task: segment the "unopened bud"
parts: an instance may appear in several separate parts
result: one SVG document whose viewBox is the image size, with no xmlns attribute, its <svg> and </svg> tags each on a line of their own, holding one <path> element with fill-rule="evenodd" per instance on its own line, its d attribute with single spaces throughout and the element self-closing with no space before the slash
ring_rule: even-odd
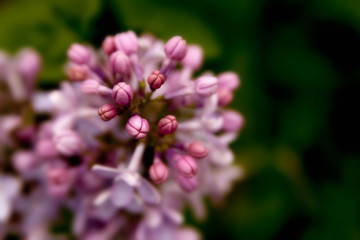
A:
<svg viewBox="0 0 360 240">
<path fill-rule="evenodd" d="M 35 150 L 36 150 L 36 154 L 40 157 L 46 158 L 50 158 L 56 156 L 57 152 L 55 147 L 54 142 L 49 139 L 38 140 L 37 142 Z"/>
<path fill-rule="evenodd" d="M 116 117 L 117 115 L 117 108 L 114 106 L 110 104 L 106 104 L 104 105 L 98 109 L 98 114 L 103 121 L 108 121 Z"/>
<path fill-rule="evenodd" d="M 186 178 L 190 178 L 197 174 L 198 169 L 197 168 L 197 164 L 195 160 L 190 156 L 186 155 L 182 156 L 180 156 L 176 161 L 176 166 L 177 170 L 182 176 Z"/>
<path fill-rule="evenodd" d="M 242 115 L 235 111 L 229 110 L 222 113 L 223 123 L 223 130 L 232 132 L 236 132 L 240 130 L 244 123 L 244 119 Z"/>
<path fill-rule="evenodd" d="M 128 106 L 131 102 L 133 98 L 133 91 L 132 87 L 128 84 L 124 82 L 120 82 L 113 87 L 112 92 L 112 96 L 115 102 L 120 105 L 123 106 Z"/>
<path fill-rule="evenodd" d="M 197 176 L 195 176 L 191 178 L 186 178 L 179 174 L 177 176 L 177 180 L 180 186 L 183 190 L 187 192 L 191 192 L 195 190 L 198 186 L 198 181 L 196 177 Z"/>
<path fill-rule="evenodd" d="M 110 67 L 113 73 L 114 74 L 118 73 L 121 74 L 126 75 L 130 73 L 131 69 L 131 62 L 128 56 L 124 54 L 124 53 L 120 51 L 115 51 L 110 57 Z"/>
<path fill-rule="evenodd" d="M 149 85 L 152 90 L 155 90 L 159 88 L 165 83 L 166 79 L 165 75 L 164 75 L 158 70 L 156 70 L 151 73 L 151 74 L 147 79 L 147 81 Z"/>
<path fill-rule="evenodd" d="M 58 152 L 63 155 L 68 156 L 72 156 L 77 155 L 81 153 L 83 149 L 83 143 L 81 138 L 78 134 L 78 133 L 72 130 L 64 130 L 62 131 L 57 133 L 54 137 L 55 146 Z"/>
<path fill-rule="evenodd" d="M 115 35 L 114 39 L 115 45 L 118 50 L 123 52 L 128 55 L 132 54 L 137 52 L 138 48 L 138 43 L 136 34 L 132 31 L 127 31 L 129 32 L 126 32 Z"/>
<path fill-rule="evenodd" d="M 159 159 L 156 159 L 149 169 L 149 174 L 151 179 L 157 184 L 159 184 L 165 182 L 168 176 L 168 169 L 164 163 Z"/>
<path fill-rule="evenodd" d="M 233 72 L 226 72 L 219 74 L 218 77 L 219 86 L 233 91 L 234 90 L 239 87 L 240 83 L 240 82 L 239 78 L 237 74 Z"/>
<path fill-rule="evenodd" d="M 80 87 L 81 92 L 88 94 L 98 94 L 100 85 L 98 81 L 90 79 L 88 79 L 81 84 L 81 89 Z"/>
<path fill-rule="evenodd" d="M 81 65 L 73 65 L 69 67 L 68 72 L 68 76 L 70 80 L 75 81 L 82 81 L 86 79 L 87 75 L 87 71 L 85 67 Z"/>
<path fill-rule="evenodd" d="M 72 44 L 69 49 L 67 53 L 68 56 L 71 61 L 78 64 L 86 64 L 89 62 L 91 55 L 89 49 L 88 50 L 85 46 L 78 44 Z"/>
<path fill-rule="evenodd" d="M 196 45 L 190 45 L 188 48 L 187 54 L 185 56 L 182 60 L 182 64 L 187 67 L 193 70 L 196 70 L 201 67 L 201 66 L 203 62 L 203 52 L 201 47 Z"/>
<path fill-rule="evenodd" d="M 39 72 L 41 67 L 41 59 L 37 52 L 34 51 L 29 49 L 28 49 L 21 51 L 18 57 L 17 64 L 16 62 L 16 67 L 18 71 L 21 75 L 23 77 L 28 81 L 33 81 Z M 29 83 L 32 85 L 33 83 L 34 82 Z"/>
<path fill-rule="evenodd" d="M 197 78 L 195 82 L 195 90 L 198 95 L 202 97 L 208 97 L 215 93 L 217 91 L 218 87 L 218 81 L 216 77 L 210 76 L 202 76 L 198 78 Z"/>
<path fill-rule="evenodd" d="M 188 47 L 186 42 L 182 37 L 178 36 L 173 36 L 165 45 L 164 50 L 167 57 L 173 60 L 178 60 L 178 61 L 182 60 L 185 56 L 188 50 Z"/>
<path fill-rule="evenodd" d="M 167 115 L 167 116 L 161 119 L 160 120 L 158 124 L 159 132 L 160 135 L 166 135 L 171 134 L 175 132 L 178 126 L 178 123 L 175 116 L 171 115 Z"/>
<path fill-rule="evenodd" d="M 128 133 L 136 139 L 141 139 L 145 137 L 146 137 L 147 133 L 149 132 L 150 128 L 148 121 L 144 118 L 142 118 L 138 115 L 134 115 L 134 116 L 130 118 L 126 126 L 126 129 Z"/>
<path fill-rule="evenodd" d="M 233 93 L 232 91 L 228 89 L 223 87 L 219 87 L 217 92 L 218 96 L 218 105 L 221 106 L 225 106 L 229 104 L 233 99 Z"/>
<path fill-rule="evenodd" d="M 114 51 L 116 51 L 115 43 L 114 41 L 114 37 L 110 36 L 107 36 L 103 42 L 102 45 L 102 49 L 107 55 L 111 55 Z"/>
<path fill-rule="evenodd" d="M 191 156 L 195 158 L 203 158 L 207 156 L 208 152 L 207 148 L 203 145 L 204 144 L 198 141 L 195 141 L 190 144 L 188 148 L 188 151 Z"/>
</svg>

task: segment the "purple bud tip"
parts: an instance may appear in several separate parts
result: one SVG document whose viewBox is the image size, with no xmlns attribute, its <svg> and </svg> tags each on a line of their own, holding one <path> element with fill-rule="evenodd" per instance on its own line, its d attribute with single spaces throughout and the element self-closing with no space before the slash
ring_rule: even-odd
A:
<svg viewBox="0 0 360 240">
<path fill-rule="evenodd" d="M 158 124 L 159 132 L 160 135 L 166 135 L 171 134 L 175 132 L 178 126 L 178 123 L 176 117 L 172 115 L 168 115 L 161 119 L 160 120 Z"/>
<path fill-rule="evenodd" d="M 226 88 L 233 91 L 234 90 L 239 87 L 240 83 L 240 80 L 237 74 L 233 72 L 225 72 L 218 75 L 219 86 L 222 87 Z"/>
<path fill-rule="evenodd" d="M 242 115 L 235 111 L 229 110 L 222 113 L 223 123 L 223 130 L 232 132 L 236 132 L 240 130 L 244 123 L 244 119 Z"/>
<path fill-rule="evenodd" d="M 68 156 L 73 156 L 81 153 L 83 148 L 83 143 L 81 138 L 75 131 L 71 130 L 63 130 L 63 131 L 59 133 L 54 136 L 54 140 L 55 146 L 58 152 L 63 155 Z"/>
<path fill-rule="evenodd" d="M 122 52 L 120 51 L 115 51 L 110 57 L 110 67 L 114 75 L 115 74 L 117 73 L 122 74 L 128 74 L 131 70 L 131 63 L 129 57 Z"/>
<path fill-rule="evenodd" d="M 128 55 L 132 54 L 137 52 L 138 48 L 138 43 L 136 34 L 132 31 L 127 31 L 129 32 L 126 32 L 115 35 L 114 39 L 115 45 L 118 50 L 123 52 Z"/>
<path fill-rule="evenodd" d="M 69 67 L 68 72 L 68 76 L 70 80 L 75 81 L 84 81 L 86 79 L 87 75 L 87 71 L 85 67 L 80 65 L 73 65 Z"/>
<path fill-rule="evenodd" d="M 103 42 L 102 45 L 102 49 L 106 55 L 107 53 L 108 57 L 110 55 L 115 51 L 116 51 L 115 43 L 114 41 L 114 37 L 110 36 L 107 36 Z"/>
<path fill-rule="evenodd" d="M 165 83 L 166 79 L 165 75 L 160 72 L 159 70 L 156 70 L 151 73 L 151 74 L 147 79 L 147 81 L 150 87 L 153 91 L 160 88 L 164 83 Z"/>
<path fill-rule="evenodd" d="M 23 51 L 19 54 L 18 60 L 16 65 L 17 69 L 22 76 L 23 77 L 28 80 L 30 80 L 34 79 L 39 72 L 41 67 L 41 58 L 35 51 L 28 49 Z"/>
<path fill-rule="evenodd" d="M 85 81 L 81 84 L 81 91 L 86 94 L 98 94 L 98 91 L 100 84 L 95 80 L 90 79 Z"/>
<path fill-rule="evenodd" d="M 85 64 L 89 62 L 90 58 L 91 57 L 90 52 L 85 46 L 78 44 L 72 44 L 67 53 L 68 57 L 71 61 L 76 63 L 79 64 Z"/>
<path fill-rule="evenodd" d="M 228 89 L 223 87 L 219 87 L 217 92 L 218 96 L 218 105 L 222 107 L 228 105 L 233 99 L 233 93 L 232 91 Z"/>
<path fill-rule="evenodd" d="M 158 161 L 154 161 L 149 170 L 149 174 L 154 183 L 159 184 L 165 182 L 168 177 L 168 169 L 164 163 L 160 160 L 156 160 Z"/>
<path fill-rule="evenodd" d="M 202 76 L 195 80 L 195 89 L 196 93 L 202 97 L 208 97 L 216 92 L 217 92 L 218 86 L 218 80 L 216 77 L 210 76 Z"/>
<path fill-rule="evenodd" d="M 98 109 L 98 114 L 103 121 L 108 121 L 116 117 L 117 115 L 117 108 L 114 106 L 110 104 L 106 104 L 104 105 Z"/>
<path fill-rule="evenodd" d="M 126 126 L 126 129 L 128 133 L 136 139 L 140 139 L 145 138 L 150 129 L 148 121 L 146 119 L 142 118 L 138 115 L 134 115 L 134 116 L 130 118 Z"/>
<path fill-rule="evenodd" d="M 123 106 L 129 106 L 133 98 L 133 88 L 128 84 L 124 82 L 120 82 L 113 87 L 112 92 L 112 96 L 115 102 L 120 105 Z"/>
<path fill-rule="evenodd" d="M 186 155 L 185 156 L 181 156 L 177 159 L 176 163 L 176 167 L 178 171 L 183 177 L 188 178 L 192 178 L 195 174 L 196 176 L 198 169 L 197 170 L 197 165 L 196 161 L 190 156 Z"/>
<path fill-rule="evenodd" d="M 198 141 L 195 141 L 190 144 L 188 148 L 188 151 L 191 156 L 195 158 L 203 158 L 207 156 L 208 152 L 207 148 L 203 145 L 204 144 Z"/>
<path fill-rule="evenodd" d="M 164 50 L 167 57 L 173 60 L 178 60 L 178 61 L 182 60 L 185 56 L 188 50 L 188 47 L 186 42 L 182 37 L 178 36 L 173 36 L 165 45 Z"/>
<path fill-rule="evenodd" d="M 192 45 L 188 47 L 188 49 L 187 53 L 184 58 L 183 60 L 182 58 L 182 64 L 187 67 L 188 67 L 193 70 L 200 68 L 203 62 L 203 52 L 201 47 L 196 45 Z"/>
</svg>

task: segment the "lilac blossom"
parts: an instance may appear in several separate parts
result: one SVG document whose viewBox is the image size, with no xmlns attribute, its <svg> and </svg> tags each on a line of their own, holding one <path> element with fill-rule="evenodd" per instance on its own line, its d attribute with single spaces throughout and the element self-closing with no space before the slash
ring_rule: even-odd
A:
<svg viewBox="0 0 360 240">
<path fill-rule="evenodd" d="M 200 219 L 206 216 L 205 196 L 215 202 L 221 201 L 231 189 L 233 183 L 244 175 L 242 168 L 234 164 L 234 155 L 228 145 L 236 138 L 244 123 L 244 117 L 235 111 L 226 109 L 233 99 L 234 91 L 241 85 L 237 73 L 229 72 L 217 74 L 210 72 L 196 74 L 202 65 L 204 56 L 202 48 L 198 45 L 189 45 L 183 37 L 175 36 L 165 42 L 150 35 L 137 36 L 133 30 L 105 37 L 100 50 L 78 43 L 72 44 L 67 52 L 69 60 L 65 67 L 69 81 L 62 82 L 58 89 L 46 92 L 36 90 L 35 85 L 42 61 L 34 51 L 22 51 L 14 58 L 0 51 L 0 81 L 4 82 L 8 90 L 3 98 L 10 103 L 21 103 L 23 111 L 7 110 L 8 114 L 0 115 L 0 223 L 19 228 L 22 235 L 27 239 L 55 239 L 51 230 L 52 225 L 59 217 L 62 209 L 68 209 L 72 215 L 71 230 L 76 239 L 111 239 L 121 236 L 125 239 L 141 240 L 146 239 L 167 240 L 200 239 L 200 234 L 194 229 L 184 226 L 182 212 L 185 207 L 190 207 L 195 217 Z M 5 176 L 1 168 L 4 165 L 11 165 L 12 172 Z M 12 222 L 10 216 L 13 209 L 19 216 L 19 223 Z M 22 183 L 30 189 L 21 191 Z M 29 120 L 27 112 L 34 117 Z"/>
<path fill-rule="evenodd" d="M 8 220 L 9 216 L 10 217 L 13 206 L 13 202 L 19 193 L 20 189 L 21 183 L 20 179 L 10 176 L 4 175 L 0 175 L 0 225 Z"/>
</svg>

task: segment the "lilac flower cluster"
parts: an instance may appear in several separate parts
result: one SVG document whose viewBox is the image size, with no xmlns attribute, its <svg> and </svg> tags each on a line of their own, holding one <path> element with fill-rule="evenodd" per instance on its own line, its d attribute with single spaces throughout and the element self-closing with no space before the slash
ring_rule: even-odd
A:
<svg viewBox="0 0 360 240">
<path fill-rule="evenodd" d="M 10 233 L 15 229 L 28 239 L 56 239 L 52 230 L 65 208 L 71 212 L 71 235 L 79 239 L 111 239 L 120 235 L 121 239 L 148 240 L 161 240 L 200 239 L 199 233 L 193 228 L 184 226 L 182 212 L 185 206 L 190 206 L 196 218 L 204 218 L 206 214 L 204 203 L 205 196 L 214 202 L 221 201 L 233 184 L 242 174 L 241 168 L 233 164 L 234 156 L 228 144 L 235 140 L 244 122 L 242 115 L 225 107 L 233 100 L 233 92 L 240 84 L 238 76 L 231 71 L 215 75 L 211 72 L 197 73 L 203 62 L 203 53 L 200 46 L 190 45 L 180 36 L 173 37 L 165 43 L 149 35 L 138 36 L 131 31 L 106 37 L 99 51 L 87 45 L 74 44 L 68 49 L 66 71 L 69 81 L 62 82 L 59 89 L 48 92 L 34 91 L 34 80 L 40 68 L 40 58 L 32 51 L 26 50 L 13 59 L 4 54 L 0 53 L 0 80 L 4 82 L 3 86 L 10 94 L 4 97 L 20 107 L 16 110 L 10 107 L 5 111 L 1 104 L 0 131 L 0 237 Z"/>
</svg>

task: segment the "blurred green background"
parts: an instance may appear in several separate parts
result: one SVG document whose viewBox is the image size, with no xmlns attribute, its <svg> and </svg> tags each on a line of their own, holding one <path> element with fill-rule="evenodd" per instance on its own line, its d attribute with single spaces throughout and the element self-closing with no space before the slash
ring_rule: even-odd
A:
<svg viewBox="0 0 360 240">
<path fill-rule="evenodd" d="M 214 207 L 209 204 L 208 220 L 197 222 L 187 210 L 187 222 L 196 225 L 204 235 L 204 239 L 302 239 L 306 240 L 331 239 L 360 239 L 360 197 L 359 118 L 357 114 L 359 101 L 360 57 L 360 0 L 292 0 L 224 0 L 220 1 L 192 0 L 171 1 L 167 0 L 134 0 L 130 1 L 114 0 L 94 0 L 24 1 L 6 0 L 0 2 L 0 48 L 13 52 L 24 46 L 32 46 L 44 56 L 44 70 L 41 75 L 40 87 L 52 87 L 65 78 L 63 70 L 67 49 L 72 42 L 89 42 L 98 47 L 106 35 L 132 29 L 138 33 L 150 32 L 163 39 L 167 39 L 174 35 L 182 35 L 188 42 L 203 45 L 206 61 L 203 69 L 211 69 L 216 73 L 231 70 L 240 74 L 242 82 L 232 106 L 242 112 L 246 119 L 246 124 L 238 140 L 232 145 L 237 155 L 237 163 L 244 167 L 245 176 L 235 187 L 222 206 Z"/>
</svg>

